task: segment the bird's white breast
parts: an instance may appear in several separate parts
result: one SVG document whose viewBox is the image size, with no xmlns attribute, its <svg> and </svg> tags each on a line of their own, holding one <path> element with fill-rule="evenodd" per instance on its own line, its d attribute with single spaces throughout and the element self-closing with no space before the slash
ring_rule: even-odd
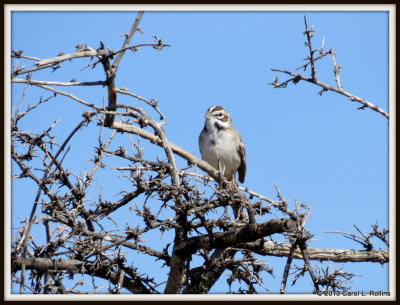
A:
<svg viewBox="0 0 400 305">
<path fill-rule="evenodd" d="M 238 149 L 237 144 L 235 144 L 232 133 L 228 132 L 225 130 L 221 130 L 216 132 L 208 132 L 204 135 L 203 139 L 206 143 L 201 148 L 201 152 L 203 159 L 214 167 L 218 169 L 218 159 L 221 166 L 221 170 L 223 170 L 224 174 L 227 178 L 231 178 L 239 167 L 241 162 L 239 154 L 237 153 Z"/>
</svg>

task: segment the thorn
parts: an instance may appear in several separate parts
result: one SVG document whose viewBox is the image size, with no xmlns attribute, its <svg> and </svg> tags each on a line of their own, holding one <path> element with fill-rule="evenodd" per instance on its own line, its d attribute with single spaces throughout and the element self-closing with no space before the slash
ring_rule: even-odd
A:
<svg viewBox="0 0 400 305">
<path fill-rule="evenodd" d="M 12 50 L 13 55 L 16 57 L 20 57 L 25 50 L 17 50 L 19 51 Z"/>
<path fill-rule="evenodd" d="M 116 37 L 123 37 L 121 36 L 128 37 L 129 35 L 129 33 L 125 32 L 125 33 L 120 34 Z"/>
<path fill-rule="evenodd" d="M 298 74 L 293 78 L 292 82 L 295 84 L 296 84 L 301 80 L 301 76 Z"/>
<path fill-rule="evenodd" d="M 327 88 L 323 88 L 322 90 L 318 92 L 318 93 L 321 97 L 323 93 L 329 90 L 325 89 Z"/>
<path fill-rule="evenodd" d="M 274 86 L 274 88 L 278 87 L 280 85 L 279 80 L 279 76 L 276 76 L 273 82 L 267 84 Z"/>
<path fill-rule="evenodd" d="M 80 52 L 82 50 L 83 46 L 83 44 L 77 44 L 76 46 L 75 44 L 76 52 Z"/>
</svg>

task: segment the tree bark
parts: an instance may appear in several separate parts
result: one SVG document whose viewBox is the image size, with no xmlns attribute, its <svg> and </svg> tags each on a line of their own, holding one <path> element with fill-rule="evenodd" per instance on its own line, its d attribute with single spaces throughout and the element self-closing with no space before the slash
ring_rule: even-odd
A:
<svg viewBox="0 0 400 305">
<path fill-rule="evenodd" d="M 311 260 L 329 261 L 338 262 L 378 262 L 382 264 L 389 262 L 389 250 L 369 250 L 371 251 L 364 250 L 342 249 L 318 248 L 306 247 Z M 267 241 L 263 242 L 259 239 L 258 241 L 246 243 L 239 246 L 261 255 L 268 255 L 282 257 L 289 256 L 291 245 L 277 242 Z M 296 249 L 293 254 L 293 258 L 298 259 L 302 259 L 302 255 L 300 250 Z"/>
<path fill-rule="evenodd" d="M 29 269 L 45 273 L 53 271 L 65 271 L 69 274 L 73 274 L 82 273 L 99 277 L 110 281 L 114 284 L 118 284 L 120 280 L 120 272 L 114 272 L 110 266 L 100 264 L 96 265 L 78 260 L 74 259 L 62 259 L 40 258 L 12 258 L 11 267 L 13 271 L 20 271 L 24 262 L 26 269 Z M 133 293 L 138 294 L 149 294 L 152 292 L 137 278 L 131 278 L 123 275 L 122 286 Z"/>
</svg>

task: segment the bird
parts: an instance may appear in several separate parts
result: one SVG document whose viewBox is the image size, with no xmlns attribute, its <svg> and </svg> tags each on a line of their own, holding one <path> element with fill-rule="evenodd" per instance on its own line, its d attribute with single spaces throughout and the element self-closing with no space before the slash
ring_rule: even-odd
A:
<svg viewBox="0 0 400 305">
<path fill-rule="evenodd" d="M 236 172 L 238 172 L 238 180 L 242 183 L 244 183 L 246 174 L 246 150 L 241 136 L 238 130 L 233 125 L 231 116 L 229 112 L 221 106 L 213 106 L 207 109 L 205 116 L 205 124 L 199 136 L 199 146 L 202 157 L 203 160 L 207 162 L 215 168 L 223 173 L 224 177 L 229 181 L 236 181 Z"/>
</svg>

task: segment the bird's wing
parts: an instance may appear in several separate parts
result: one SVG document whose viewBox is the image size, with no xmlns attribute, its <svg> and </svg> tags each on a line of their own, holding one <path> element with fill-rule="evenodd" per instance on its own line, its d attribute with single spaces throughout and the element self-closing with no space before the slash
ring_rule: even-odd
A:
<svg viewBox="0 0 400 305">
<path fill-rule="evenodd" d="M 238 170 L 239 174 L 239 181 L 244 184 L 246 172 L 246 150 L 244 144 L 241 139 L 240 144 L 238 150 L 240 157 L 241 162 Z"/>
</svg>

